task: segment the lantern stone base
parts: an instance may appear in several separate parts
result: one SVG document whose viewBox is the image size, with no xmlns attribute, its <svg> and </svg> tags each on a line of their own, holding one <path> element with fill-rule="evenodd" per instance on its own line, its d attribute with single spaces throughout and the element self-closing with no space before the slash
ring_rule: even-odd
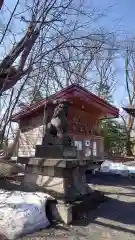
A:
<svg viewBox="0 0 135 240">
<path fill-rule="evenodd" d="M 73 219 L 73 214 L 75 210 L 79 204 L 84 205 L 89 205 L 89 200 L 92 196 L 93 191 L 90 187 L 86 182 L 85 176 L 85 172 L 88 166 L 92 165 L 92 161 L 68 159 L 64 160 L 54 159 L 50 159 L 38 158 L 34 157 L 32 158 L 20 158 L 19 161 L 20 162 L 26 163 L 26 171 L 23 184 L 27 187 L 31 188 L 32 191 L 39 189 L 48 193 L 57 200 L 57 204 L 52 205 L 52 212 L 55 219 L 64 221 L 67 224 L 71 223 Z"/>
<path fill-rule="evenodd" d="M 72 146 L 66 146 L 58 144 L 54 144 L 56 145 L 36 145 L 36 149 L 35 156 L 38 157 L 45 158 L 62 159 L 67 159 L 65 158 L 72 159 L 76 159 L 77 157 L 77 151 L 76 147 Z"/>
</svg>

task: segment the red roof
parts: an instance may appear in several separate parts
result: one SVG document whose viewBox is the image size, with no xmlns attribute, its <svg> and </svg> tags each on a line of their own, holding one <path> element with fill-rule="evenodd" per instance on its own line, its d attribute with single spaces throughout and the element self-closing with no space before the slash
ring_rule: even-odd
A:
<svg viewBox="0 0 135 240">
<path fill-rule="evenodd" d="M 119 115 L 119 110 L 115 107 L 110 104 L 106 101 L 101 98 L 90 92 L 84 88 L 76 84 L 72 84 L 72 85 L 64 89 L 57 93 L 52 95 L 46 99 L 44 99 L 41 101 L 37 103 L 25 108 L 19 112 L 13 115 L 11 119 L 13 121 L 17 121 L 27 116 L 33 115 L 33 112 L 35 115 L 35 111 L 36 112 L 43 109 L 47 103 L 48 102 L 51 100 L 62 99 L 67 99 L 72 96 L 73 97 L 77 97 L 84 100 L 86 103 L 93 102 L 95 106 L 98 105 L 98 107 L 106 109 L 106 113 L 107 112 L 113 117 L 118 117 Z"/>
</svg>

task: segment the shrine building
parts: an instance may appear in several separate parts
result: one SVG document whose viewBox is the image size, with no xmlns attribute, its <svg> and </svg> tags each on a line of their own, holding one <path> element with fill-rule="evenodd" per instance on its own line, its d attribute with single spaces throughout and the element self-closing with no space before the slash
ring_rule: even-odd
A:
<svg viewBox="0 0 135 240">
<path fill-rule="evenodd" d="M 66 99 L 72 103 L 69 109 L 68 121 L 69 135 L 72 137 L 74 145 L 77 146 L 78 154 L 78 158 L 89 158 L 104 159 L 104 140 L 100 132 L 100 120 L 108 118 L 117 118 L 119 115 L 119 110 L 115 107 L 110 104 L 106 101 L 100 98 L 79 85 L 73 84 L 72 85 L 49 97 L 48 98 L 36 103 L 25 108 L 19 112 L 13 115 L 11 121 L 19 123 L 20 133 L 18 144 L 18 157 L 31 157 L 35 156 L 35 151 L 36 145 L 41 145 L 43 137 L 44 130 L 45 114 L 46 114 L 45 109 L 46 104 L 53 100 Z"/>
</svg>

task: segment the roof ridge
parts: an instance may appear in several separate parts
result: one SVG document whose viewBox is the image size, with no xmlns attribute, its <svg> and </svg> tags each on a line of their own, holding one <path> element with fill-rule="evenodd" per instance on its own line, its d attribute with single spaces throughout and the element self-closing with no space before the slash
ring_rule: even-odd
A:
<svg viewBox="0 0 135 240">
<path fill-rule="evenodd" d="M 57 99 L 58 98 L 64 97 L 64 95 L 65 95 L 75 90 L 75 91 L 79 92 L 79 91 L 83 93 L 81 94 L 88 94 L 87 98 L 88 97 L 90 97 L 94 98 L 94 102 L 95 101 L 99 104 L 104 105 L 102 106 L 106 105 L 111 108 L 112 108 L 112 111 L 117 112 L 118 110 L 117 108 L 109 103 L 103 99 L 97 96 L 93 93 L 78 84 L 74 83 L 67 87 L 66 87 L 59 91 L 38 102 L 34 104 L 30 105 L 22 110 L 12 115 L 11 120 L 15 119 L 17 116 L 22 115 L 28 114 L 28 111 L 31 112 L 35 111 L 40 108 L 44 106 L 46 102 L 52 99 L 53 100 Z"/>
</svg>

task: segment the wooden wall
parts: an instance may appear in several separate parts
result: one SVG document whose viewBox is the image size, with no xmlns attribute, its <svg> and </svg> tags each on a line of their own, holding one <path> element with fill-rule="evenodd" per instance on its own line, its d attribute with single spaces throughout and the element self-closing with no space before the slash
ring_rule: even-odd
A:
<svg viewBox="0 0 135 240">
<path fill-rule="evenodd" d="M 80 156 L 81 157 L 90 154 L 90 156 L 94 156 L 96 158 L 103 159 L 104 157 L 104 140 L 102 136 L 100 134 L 100 121 L 98 118 L 98 113 L 95 115 L 91 113 L 84 112 L 83 110 L 79 110 L 74 108 L 71 108 L 69 114 L 69 133 L 72 137 L 75 142 L 75 144 L 78 148 L 78 153 Z M 81 149 L 82 147 L 82 151 Z"/>
<path fill-rule="evenodd" d="M 88 145 L 86 150 L 91 149 L 91 153 L 94 154 L 94 151 L 98 152 L 95 155 L 95 156 L 103 158 L 104 149 L 103 148 L 103 139 L 100 135 L 100 126 L 99 128 L 100 123 L 97 115 L 90 114 L 86 112 L 78 110 L 74 108 L 70 108 L 68 120 L 69 122 L 69 135 L 71 135 L 75 143 L 76 144 L 81 141 L 82 147 L 83 149 L 86 148 L 85 143 L 86 141 L 90 141 L 90 145 L 89 147 Z M 36 145 L 40 145 L 42 143 L 43 133 L 43 113 L 40 114 L 40 115 L 22 120 L 20 123 L 20 132 L 19 147 L 18 156 L 34 156 L 35 154 L 35 149 Z M 97 132 L 99 134 L 94 135 L 93 130 Z M 96 150 L 93 149 L 95 148 Z"/>
<path fill-rule="evenodd" d="M 74 135 L 83 134 L 84 136 L 87 135 L 91 135 L 95 130 L 100 136 L 100 120 L 98 119 L 98 115 L 93 115 L 95 114 L 85 112 L 72 107 L 69 112 L 69 118 L 68 116 L 69 126 L 69 132 L 76 134 Z"/>
<path fill-rule="evenodd" d="M 35 154 L 35 149 L 36 145 L 40 145 L 42 143 L 43 133 L 43 116 L 41 115 L 34 117 L 21 121 L 20 126 L 20 132 L 19 145 L 18 156 L 34 156 Z"/>
</svg>

